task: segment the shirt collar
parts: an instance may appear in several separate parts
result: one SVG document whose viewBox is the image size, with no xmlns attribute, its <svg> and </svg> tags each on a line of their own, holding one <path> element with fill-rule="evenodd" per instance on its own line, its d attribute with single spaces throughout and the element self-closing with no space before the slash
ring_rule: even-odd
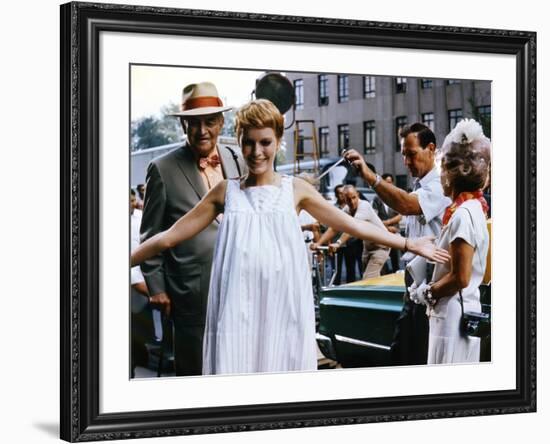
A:
<svg viewBox="0 0 550 444">
<path fill-rule="evenodd" d="M 430 182 L 439 178 L 439 174 L 435 165 L 434 166 L 425 176 L 424 175 L 421 179 L 417 179 L 417 181 L 420 185 L 420 187 L 423 187 Z"/>
</svg>

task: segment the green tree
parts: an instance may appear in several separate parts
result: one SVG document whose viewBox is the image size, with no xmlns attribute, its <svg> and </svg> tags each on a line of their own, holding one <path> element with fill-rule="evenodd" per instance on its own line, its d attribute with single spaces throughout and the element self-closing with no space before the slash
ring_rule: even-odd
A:
<svg viewBox="0 0 550 444">
<path fill-rule="evenodd" d="M 131 122 L 131 147 L 132 151 L 155 147 L 180 141 L 183 137 L 183 133 L 178 118 L 167 115 L 180 109 L 178 105 L 171 103 L 162 107 L 160 112 L 161 118 L 154 115 L 143 117 Z"/>
<path fill-rule="evenodd" d="M 231 110 L 224 113 L 224 125 L 221 131 L 220 135 L 228 137 L 236 137 L 235 128 L 235 118 L 236 114 L 235 110 Z"/>
</svg>

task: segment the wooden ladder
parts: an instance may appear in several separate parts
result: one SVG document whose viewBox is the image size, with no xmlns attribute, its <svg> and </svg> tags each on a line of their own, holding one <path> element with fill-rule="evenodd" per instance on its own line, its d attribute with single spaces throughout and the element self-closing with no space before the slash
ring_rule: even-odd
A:
<svg viewBox="0 0 550 444">
<path fill-rule="evenodd" d="M 312 159 L 313 163 L 312 168 L 308 168 L 313 174 L 317 175 L 319 171 L 319 154 L 315 121 L 313 120 L 295 120 L 294 139 L 294 174 L 299 174 L 302 170 L 300 164 L 301 161 L 308 157 Z M 312 141 L 312 151 L 306 151 L 304 141 Z M 302 131 L 309 126 L 311 135 L 305 135 Z"/>
</svg>

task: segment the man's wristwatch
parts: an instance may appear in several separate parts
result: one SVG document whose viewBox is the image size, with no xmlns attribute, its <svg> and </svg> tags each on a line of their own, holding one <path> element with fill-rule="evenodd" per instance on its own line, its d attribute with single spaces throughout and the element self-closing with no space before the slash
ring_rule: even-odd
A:
<svg viewBox="0 0 550 444">
<path fill-rule="evenodd" d="M 375 182 L 373 183 L 371 187 L 374 189 L 379 185 L 382 180 L 382 177 L 378 174 L 376 174 Z"/>
</svg>

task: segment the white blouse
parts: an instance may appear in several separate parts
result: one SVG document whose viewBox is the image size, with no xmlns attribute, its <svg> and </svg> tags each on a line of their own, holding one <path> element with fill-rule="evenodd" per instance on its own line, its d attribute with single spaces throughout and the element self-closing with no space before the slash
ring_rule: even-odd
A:
<svg viewBox="0 0 550 444">
<path fill-rule="evenodd" d="M 467 287 L 462 290 L 465 311 L 480 311 L 479 292 L 479 287 L 484 278 L 489 242 L 489 234 L 487 228 L 485 215 L 478 200 L 473 199 L 465 202 L 456 209 L 449 222 L 442 230 L 439 238 L 438 247 L 448 250 L 455 239 L 461 238 L 474 248 L 474 254 L 472 262 L 472 272 L 470 281 Z M 458 292 L 453 297 L 440 299 L 432 311 L 431 315 L 439 317 L 445 317 L 450 299 L 459 298 Z M 437 264 L 434 269 L 433 282 L 437 281 L 450 271 L 450 262 L 445 264 Z"/>
</svg>

